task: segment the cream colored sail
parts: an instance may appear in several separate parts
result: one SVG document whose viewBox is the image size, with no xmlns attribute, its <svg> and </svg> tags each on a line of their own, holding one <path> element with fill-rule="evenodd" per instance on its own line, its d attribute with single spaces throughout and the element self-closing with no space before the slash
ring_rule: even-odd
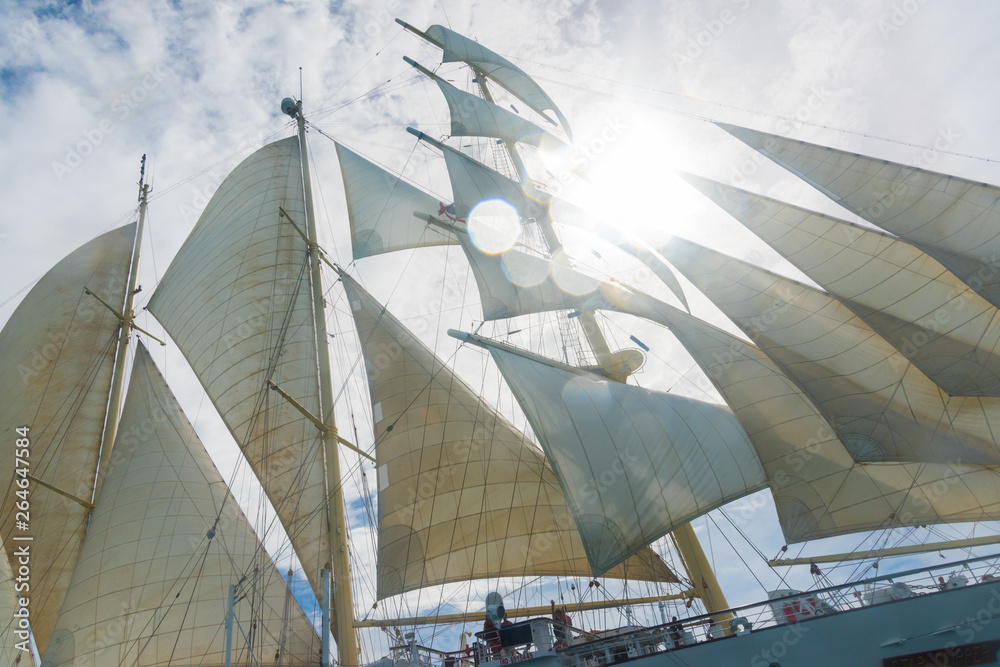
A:
<svg viewBox="0 0 1000 667">
<path fill-rule="evenodd" d="M 519 142 L 547 148 L 556 148 L 565 144 L 553 135 L 534 124 L 489 101 L 458 89 L 440 78 L 435 77 L 435 81 L 446 98 L 451 114 L 451 135 L 499 138 L 512 143 Z"/>
<path fill-rule="evenodd" d="M 240 583 L 240 600 L 234 609 L 241 626 L 234 631 L 234 664 L 245 664 L 248 651 L 243 635 L 253 635 L 257 660 L 274 665 L 277 652 L 285 664 L 314 664 L 319 638 L 295 601 L 286 620 L 282 623 L 288 590 L 213 463 L 145 349 L 139 345 L 121 421 L 117 460 L 105 478 L 83 549 L 52 638 L 44 652 L 44 665 L 221 665 L 225 663 L 225 623 L 229 585 Z"/>
<path fill-rule="evenodd" d="M 97 470 L 100 441 L 108 404 L 119 320 L 96 296 L 120 311 L 124 300 L 136 226 L 132 224 L 106 233 L 75 250 L 46 273 L 22 301 L 0 333 L 0 371 L 5 382 L 0 383 L 0 426 L 9 439 L 8 446 L 0 448 L 0 467 L 4 482 L 0 537 L 9 556 L 15 548 L 14 535 L 31 535 L 31 572 L 46 574 L 33 577 L 31 592 L 31 624 L 36 640 L 41 646 L 47 641 L 70 579 L 84 535 Z M 29 516 L 17 516 L 16 468 L 26 469 L 35 478 L 81 500 L 76 502 L 36 482 L 30 481 Z M 18 465 L 15 444 L 17 427 L 28 427 L 28 456 Z"/>
<path fill-rule="evenodd" d="M 1000 311 L 922 250 L 890 235 L 709 180 L 688 175 L 684 177 L 859 316 L 939 386 L 953 396 L 1000 396 Z"/>
<path fill-rule="evenodd" d="M 436 584 L 499 576 L 590 576 L 591 569 L 559 483 L 538 449 L 447 367 L 349 276 L 342 275 L 366 360 L 373 410 L 379 496 L 378 598 Z M 611 571 L 608 576 L 643 580 L 676 581 L 670 570 L 648 549 Z"/>
<path fill-rule="evenodd" d="M 1000 305 L 1000 188 L 889 161 L 881 160 L 729 125 L 720 126 L 753 148 L 767 155 L 829 196 L 847 209 L 924 250 L 996 306 Z"/>
<path fill-rule="evenodd" d="M 317 354 L 305 242 L 292 223 L 305 233 L 305 213 L 298 140 L 294 136 L 265 146 L 243 161 L 220 186 L 163 277 L 148 306 L 187 359 L 254 470 L 285 527 L 315 593 L 320 590 L 320 570 L 329 560 L 330 548 L 326 512 L 326 482 L 320 434 L 315 425 L 266 383 L 272 381 L 314 415 L 319 415 Z M 290 218 L 279 213 L 280 206 Z"/>
<path fill-rule="evenodd" d="M 692 520 L 725 503 L 765 488 L 765 476 L 752 446 L 734 415 L 726 407 L 607 380 L 557 363 L 546 364 L 484 341 L 536 433 L 567 497 L 595 575 L 599 575 L 673 529 Z"/>
<path fill-rule="evenodd" d="M 857 461 L 929 461 L 1000 465 L 1000 453 L 990 426 L 1000 420 L 1000 400 L 988 398 L 951 398 L 838 300 L 825 293 L 690 242 L 674 239 L 661 252 L 756 343 L 812 400 L 829 421 Z"/>
<path fill-rule="evenodd" d="M 793 542 L 900 526 L 1000 519 L 1000 468 L 959 463 L 856 463 L 829 423 L 803 392 L 757 347 L 666 304 L 643 295 L 605 291 L 609 306 L 668 326 L 714 384 L 745 429 L 765 471 L 786 540 Z"/>
<path fill-rule="evenodd" d="M 414 217 L 414 211 L 429 215 L 445 213 L 446 205 L 436 197 L 423 191 L 385 170 L 337 142 L 336 147 L 343 179 L 352 239 L 353 258 L 358 259 L 382 253 L 413 248 L 455 243 L 455 238 L 450 232 Z"/>
<path fill-rule="evenodd" d="M 447 28 L 437 25 L 432 25 L 422 35 L 444 50 L 442 62 L 464 62 L 485 74 L 544 117 L 546 111 L 550 111 L 555 115 L 566 134 L 571 138 L 569 125 L 562 113 L 541 87 L 522 70 L 505 58 L 485 47 Z"/>
</svg>

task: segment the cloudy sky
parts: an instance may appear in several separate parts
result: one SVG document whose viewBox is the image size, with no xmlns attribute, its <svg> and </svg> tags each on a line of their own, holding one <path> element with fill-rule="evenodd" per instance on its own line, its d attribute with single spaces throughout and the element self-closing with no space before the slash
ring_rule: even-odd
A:
<svg viewBox="0 0 1000 667">
<path fill-rule="evenodd" d="M 539 81 L 570 120 L 577 145 L 551 161 L 576 166 L 580 179 L 566 192 L 655 243 L 675 233 L 795 274 L 675 178 L 671 169 L 687 170 L 833 211 L 836 207 L 793 183 L 708 122 L 715 119 L 908 163 L 932 146 L 947 144 L 925 167 L 1000 184 L 1000 93 L 996 83 L 1000 54 L 995 45 L 1000 6 L 986 0 L 958 4 L 932 0 L 720 0 L 700 1 L 517 0 L 485 2 L 376 0 L 332 2 L 5 2 L 0 7 L 0 203 L 0 322 L 5 322 L 28 288 L 59 258 L 105 230 L 129 221 L 135 208 L 139 159 L 145 152 L 153 191 L 141 280 L 147 298 L 222 177 L 255 147 L 293 132 L 277 107 L 282 97 L 298 95 L 301 66 L 306 113 L 316 127 L 447 198 L 450 192 L 439 160 L 401 129 L 410 124 L 435 136 L 447 132 L 444 99 L 400 59 L 405 54 L 433 68 L 440 53 L 393 23 L 396 16 L 422 29 L 437 22 L 470 36 L 511 59 Z M 350 269 L 429 343 L 447 326 L 472 329 L 481 317 L 475 307 L 445 302 L 444 283 L 467 285 L 467 269 L 431 249 L 397 258 L 363 260 Z M 331 141 L 312 133 L 317 205 L 328 249 L 348 266 L 351 254 L 339 172 Z M 611 321 L 612 338 L 637 334 L 654 349 L 641 384 L 710 397 L 711 391 L 669 339 L 645 324 Z M 179 398 L 222 467 L 232 464 L 226 434 L 194 386 L 180 355 L 170 349 L 153 353 L 168 379 L 186 389 Z M 698 525 L 735 604 L 759 597 L 760 587 L 738 567 L 724 538 L 741 539 L 702 520 Z M 768 500 L 754 497 L 731 511 L 770 557 L 783 544 Z M 359 442 L 371 442 L 369 409 L 360 398 L 339 407 L 356 416 Z M 333 327 L 347 339 L 334 353 L 349 369 L 356 358 L 347 318 Z M 463 351 L 462 372 L 476 373 L 483 355 Z M 441 70 L 461 87 L 469 78 L 455 65 Z M 694 297 L 696 312 L 722 325 L 713 309 Z M 755 567 L 770 588 L 779 583 L 758 561 Z M 435 344 L 448 357 L 455 344 L 447 338 Z M 429 605 L 427 598 L 412 601 L 411 612 Z M 146 315 L 139 323 L 157 332 L 157 324 Z M 838 546 L 854 548 L 861 538 L 848 538 Z"/>
</svg>

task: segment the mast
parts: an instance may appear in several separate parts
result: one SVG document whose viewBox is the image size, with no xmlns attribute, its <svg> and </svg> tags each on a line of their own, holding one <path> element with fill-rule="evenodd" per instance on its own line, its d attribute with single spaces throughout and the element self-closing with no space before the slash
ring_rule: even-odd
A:
<svg viewBox="0 0 1000 667">
<path fill-rule="evenodd" d="M 333 396 L 330 360 L 321 269 L 321 260 L 312 196 L 304 117 L 300 100 L 295 113 L 298 129 L 304 189 L 316 339 L 319 366 L 321 419 L 325 427 L 322 431 L 327 477 L 327 517 L 330 534 L 333 595 L 334 636 L 342 666 L 352 667 L 358 664 L 358 649 L 356 641 L 346 533 L 346 515 L 342 489 L 337 434 L 333 410 Z M 324 636 L 330 629 L 324 627 Z"/>
<path fill-rule="evenodd" d="M 125 380 L 125 363 L 130 333 L 134 318 L 134 297 L 137 291 L 140 251 L 148 199 L 149 185 L 144 182 L 146 155 L 142 155 L 139 187 L 139 213 L 134 246 L 123 308 L 119 316 L 120 322 L 119 337 L 113 371 L 112 385 L 100 449 L 100 456 L 91 503 L 96 502 L 99 488 L 110 459 L 111 452 L 117 433 Z"/>
</svg>

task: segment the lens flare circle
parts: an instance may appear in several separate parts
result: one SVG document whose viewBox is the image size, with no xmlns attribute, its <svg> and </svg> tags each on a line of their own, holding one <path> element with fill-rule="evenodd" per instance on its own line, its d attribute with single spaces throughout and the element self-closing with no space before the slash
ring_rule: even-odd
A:
<svg viewBox="0 0 1000 667">
<path fill-rule="evenodd" d="M 488 254 L 499 254 L 513 247 L 521 232 L 521 223 L 516 209 L 504 200 L 498 199 L 493 199 L 480 202 L 471 211 L 468 218 L 468 229 L 470 237 L 477 248 Z"/>
</svg>

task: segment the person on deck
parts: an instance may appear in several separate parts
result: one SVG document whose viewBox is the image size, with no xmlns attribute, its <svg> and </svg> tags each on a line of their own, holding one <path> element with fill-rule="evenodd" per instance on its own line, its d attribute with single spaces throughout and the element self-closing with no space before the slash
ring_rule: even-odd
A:
<svg viewBox="0 0 1000 667">
<path fill-rule="evenodd" d="M 551 605 L 554 634 L 557 643 L 568 643 L 570 636 L 571 619 L 566 613 L 564 605 L 556 609 L 554 600 L 550 600 Z"/>
</svg>

